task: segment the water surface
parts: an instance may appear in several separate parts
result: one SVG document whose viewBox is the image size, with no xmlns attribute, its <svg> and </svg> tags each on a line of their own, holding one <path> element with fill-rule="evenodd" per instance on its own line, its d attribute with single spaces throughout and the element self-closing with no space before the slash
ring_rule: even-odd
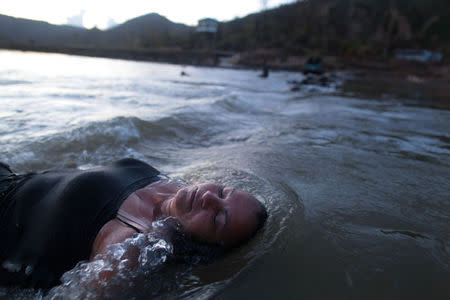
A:
<svg viewBox="0 0 450 300">
<path fill-rule="evenodd" d="M 253 193 L 268 206 L 270 217 L 264 231 L 247 245 L 212 265 L 161 273 L 161 278 L 172 282 L 167 286 L 156 280 L 158 273 L 153 274 L 152 285 L 130 288 L 138 298 L 148 294 L 158 298 L 235 299 L 448 299 L 450 276 L 449 260 L 450 220 L 449 189 L 450 111 L 427 105 L 429 93 L 412 97 L 408 93 L 397 95 L 386 85 L 386 93 L 364 93 L 372 83 L 362 81 L 356 86 L 343 89 L 310 87 L 291 93 L 288 80 L 301 80 L 301 73 L 271 72 L 269 79 L 258 78 L 259 71 L 188 67 L 173 65 L 60 55 L 0 51 L 0 160 L 9 164 L 18 172 L 65 167 L 88 168 L 105 164 L 124 157 L 133 157 L 146 161 L 168 175 L 192 182 L 212 180 L 237 186 Z M 0 295 L 12 298 L 42 298 L 42 293 L 0 288 Z M 190 75 L 181 77 L 181 69 Z"/>
</svg>

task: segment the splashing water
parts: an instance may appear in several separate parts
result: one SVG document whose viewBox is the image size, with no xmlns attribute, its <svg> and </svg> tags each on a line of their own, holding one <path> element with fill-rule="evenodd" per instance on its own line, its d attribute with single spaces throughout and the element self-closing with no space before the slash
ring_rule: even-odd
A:
<svg viewBox="0 0 450 300">
<path fill-rule="evenodd" d="M 92 262 L 81 262 L 74 268 L 63 275 L 61 279 L 62 284 L 52 289 L 44 299 L 96 299 L 100 298 L 117 299 L 125 297 L 129 288 L 142 283 L 146 286 L 151 286 L 154 290 L 144 289 L 151 294 L 155 294 L 160 288 L 154 289 L 157 284 L 152 284 L 153 276 L 155 272 L 160 270 L 168 260 L 173 253 L 173 245 L 169 242 L 160 237 L 161 233 L 158 231 L 147 234 L 137 233 L 123 242 L 108 246 L 107 253 L 97 255 Z M 157 221 L 154 227 L 159 227 L 163 226 L 163 221 Z"/>
</svg>

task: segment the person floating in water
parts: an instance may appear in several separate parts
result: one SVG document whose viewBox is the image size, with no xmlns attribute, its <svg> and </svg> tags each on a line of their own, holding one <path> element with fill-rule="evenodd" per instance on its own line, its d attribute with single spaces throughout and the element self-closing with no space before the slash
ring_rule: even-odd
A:
<svg viewBox="0 0 450 300">
<path fill-rule="evenodd" d="M 228 250 L 249 240 L 263 225 L 267 217 L 266 209 L 256 198 L 246 192 L 232 187 L 214 183 L 206 183 L 189 186 L 179 181 L 169 179 L 151 166 L 139 160 L 127 158 L 103 167 L 86 170 L 68 169 L 47 171 L 20 175 L 13 173 L 7 165 L 0 163 L 0 237 L 2 241 L 0 248 L 0 285 L 16 285 L 48 288 L 58 284 L 61 275 L 72 268 L 80 261 L 94 258 L 97 254 L 105 254 L 109 245 L 122 242 L 136 233 L 152 233 L 152 222 L 169 217 L 174 219 L 183 231 L 198 243 L 216 245 Z"/>
</svg>

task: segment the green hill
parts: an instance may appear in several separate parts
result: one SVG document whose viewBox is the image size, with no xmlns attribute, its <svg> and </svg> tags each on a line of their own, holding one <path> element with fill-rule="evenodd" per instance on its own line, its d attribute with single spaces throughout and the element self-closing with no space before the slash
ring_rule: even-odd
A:
<svg viewBox="0 0 450 300">
<path fill-rule="evenodd" d="M 449 51 L 450 45 L 450 1 L 446 0 L 311 0 L 300 1 L 222 24 L 218 45 L 220 49 L 238 50 L 242 51 L 260 48 L 278 48 L 290 53 L 299 53 L 310 50 L 317 50 L 325 53 L 345 55 L 383 55 L 398 47 L 419 48 L 424 48 Z"/>
<path fill-rule="evenodd" d="M 0 15 L 0 46 L 3 46 L 11 44 L 37 44 L 51 46 L 49 45 L 59 46 L 69 44 L 78 39 L 88 31 L 78 27 L 59 25 L 53 25 L 46 22 L 10 17 L 11 16 Z"/>
<path fill-rule="evenodd" d="M 192 28 L 183 24 L 174 23 L 166 18 L 155 13 L 145 15 L 135 18 L 104 32 L 103 35 L 103 41 L 105 45 L 119 47 L 136 47 L 140 48 L 163 47 L 170 47 L 181 46 L 185 44 L 190 32 L 192 32 Z"/>
<path fill-rule="evenodd" d="M 77 48 L 100 49 L 125 49 L 131 51 L 146 51 L 165 48 L 192 50 L 212 49 L 228 51 L 253 51 L 259 49 L 275 49 L 285 55 L 298 55 L 319 52 L 325 54 L 345 56 L 389 56 L 396 48 L 422 48 L 438 50 L 450 54 L 450 1 L 446 0 L 303 0 L 227 22 L 220 23 L 217 36 L 210 36 L 196 33 L 193 27 L 175 23 L 155 13 L 138 17 L 106 31 L 95 29 L 88 30 L 70 26 L 58 26 L 44 22 L 21 19 L 0 15 L 0 47 L 13 48 L 64 47 L 64 49 Z"/>
<path fill-rule="evenodd" d="M 53 25 L 46 22 L 23 19 L 0 15 L 0 45 L 6 45 L 10 44 L 14 45 L 55 46 L 66 47 L 70 46 L 83 47 L 129 48 L 164 47 L 168 47 L 182 44 L 193 30 L 191 27 L 181 24 L 173 23 L 166 18 L 157 14 L 153 13 L 132 19 L 124 23 L 109 30 L 103 31 L 96 28 L 89 30 L 72 26 L 58 25 Z"/>
</svg>

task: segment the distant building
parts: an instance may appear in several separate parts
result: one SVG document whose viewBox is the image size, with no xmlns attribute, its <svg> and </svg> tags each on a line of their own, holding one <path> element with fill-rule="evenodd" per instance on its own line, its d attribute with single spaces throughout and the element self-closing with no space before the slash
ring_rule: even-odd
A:
<svg viewBox="0 0 450 300">
<path fill-rule="evenodd" d="M 218 29 L 219 22 L 217 20 L 210 18 L 206 18 L 198 21 L 198 25 L 196 29 L 197 32 L 203 32 L 216 33 Z"/>
<path fill-rule="evenodd" d="M 118 24 L 113 18 L 109 18 L 109 20 L 108 20 L 106 29 L 110 29 L 118 25 Z"/>
<path fill-rule="evenodd" d="M 67 24 L 70 25 L 78 27 L 84 28 L 83 19 L 85 12 L 84 10 L 81 10 L 79 14 L 72 16 L 68 17 L 67 20 Z"/>
<path fill-rule="evenodd" d="M 401 49 L 396 51 L 396 58 L 398 59 L 415 61 L 424 62 L 440 62 L 443 60 L 443 56 L 441 53 L 437 52 L 433 52 L 428 50 L 412 49 Z"/>
</svg>

